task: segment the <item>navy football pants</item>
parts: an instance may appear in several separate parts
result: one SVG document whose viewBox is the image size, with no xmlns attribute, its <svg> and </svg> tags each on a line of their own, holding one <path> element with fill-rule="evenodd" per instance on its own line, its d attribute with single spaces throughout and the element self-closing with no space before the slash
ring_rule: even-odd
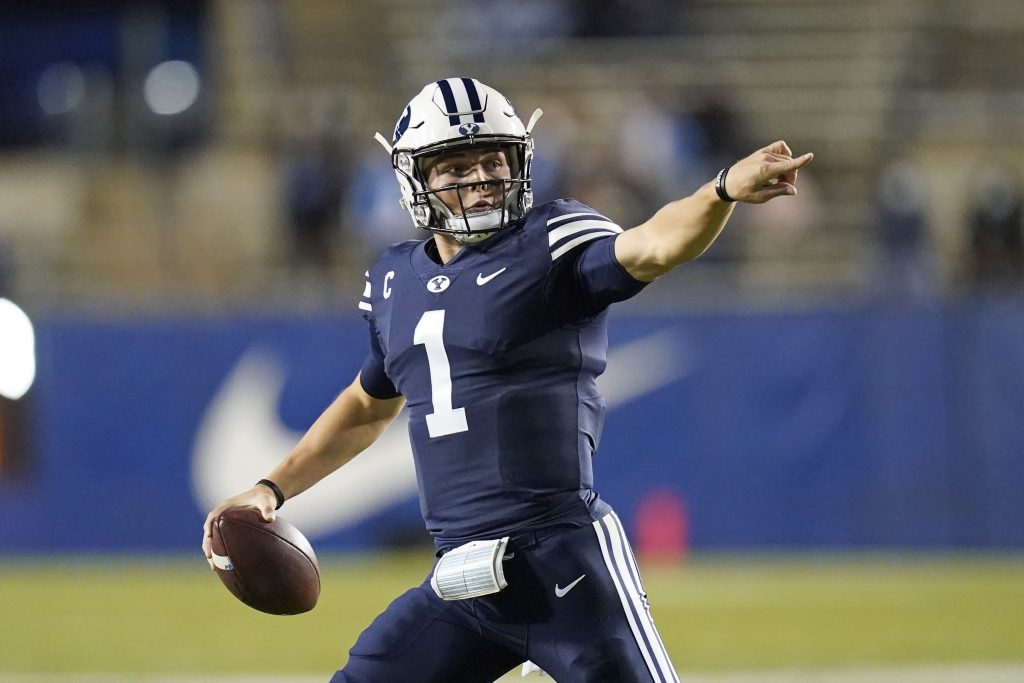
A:
<svg viewBox="0 0 1024 683">
<path fill-rule="evenodd" d="M 592 682 L 623 683 L 639 682 L 678 683 L 678 679 L 652 620 L 635 562 L 617 515 L 611 513 L 589 526 L 512 537 L 504 567 L 508 587 L 497 594 L 459 601 L 443 601 L 435 595 L 428 580 L 399 597 L 364 631 L 350 651 L 348 664 L 331 678 L 331 683 L 489 683 L 529 659 L 545 670 L 558 683 Z"/>
</svg>

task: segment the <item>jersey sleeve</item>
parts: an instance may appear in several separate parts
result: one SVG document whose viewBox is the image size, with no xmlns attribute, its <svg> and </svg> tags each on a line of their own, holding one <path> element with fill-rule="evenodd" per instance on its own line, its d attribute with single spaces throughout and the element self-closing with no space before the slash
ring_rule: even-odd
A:
<svg viewBox="0 0 1024 683">
<path fill-rule="evenodd" d="M 623 230 L 612 221 L 579 202 L 563 201 L 555 204 L 547 220 L 548 244 L 552 262 L 544 293 L 547 304 L 563 320 L 580 320 L 596 315 L 613 303 L 630 298 L 638 293 L 648 284 L 632 277 L 616 258 L 614 248 L 616 236 Z"/>
<path fill-rule="evenodd" d="M 563 200 L 554 203 L 546 222 L 548 242 L 552 262 L 556 263 L 565 256 L 579 253 L 581 247 L 595 240 L 615 235 L 622 232 L 622 228 L 607 218 L 581 203 L 574 200 Z"/>
<path fill-rule="evenodd" d="M 368 323 L 369 341 L 369 351 L 360 370 L 359 377 L 362 388 L 371 397 L 383 400 L 394 398 L 401 395 L 385 372 L 384 353 L 381 346 L 374 317 L 369 276 L 367 271 L 367 280 L 363 294 L 357 306 Z"/>
<path fill-rule="evenodd" d="M 369 328 L 369 352 L 360 370 L 360 383 L 364 391 L 372 397 L 383 400 L 394 398 L 401 395 L 385 372 L 384 357 L 375 329 L 371 321 Z"/>
</svg>

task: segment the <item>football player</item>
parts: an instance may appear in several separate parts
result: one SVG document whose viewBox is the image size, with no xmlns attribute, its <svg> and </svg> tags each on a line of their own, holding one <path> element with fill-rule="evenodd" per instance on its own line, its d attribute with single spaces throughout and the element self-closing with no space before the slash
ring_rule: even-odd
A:
<svg viewBox="0 0 1024 683">
<path fill-rule="evenodd" d="M 402 194 L 401 203 L 426 237 L 391 246 L 368 271 L 359 307 L 368 323 L 369 353 L 357 377 L 321 415 L 283 462 L 252 488 L 219 504 L 207 518 L 203 547 L 210 559 L 210 522 L 229 505 L 254 505 L 268 521 L 282 504 L 339 468 L 372 443 L 406 405 L 424 521 L 436 544 L 438 561 L 424 582 L 396 599 L 360 636 L 333 682 L 490 682 L 527 659 L 559 681 L 679 681 L 652 620 L 634 557 L 619 519 L 594 488 L 591 462 L 601 435 L 605 407 L 595 381 L 607 363 L 606 314 L 610 304 L 634 296 L 658 276 L 702 253 L 720 233 L 737 201 L 760 203 L 796 192 L 797 173 L 813 155 L 794 156 L 784 141 L 775 142 L 729 167 L 690 196 L 668 204 L 646 222 L 626 231 L 597 211 L 571 199 L 533 206 L 531 180 L 534 114 L 525 126 L 503 94 L 469 77 L 430 82 L 405 108 L 390 142 L 377 135 L 390 154 Z"/>
</svg>

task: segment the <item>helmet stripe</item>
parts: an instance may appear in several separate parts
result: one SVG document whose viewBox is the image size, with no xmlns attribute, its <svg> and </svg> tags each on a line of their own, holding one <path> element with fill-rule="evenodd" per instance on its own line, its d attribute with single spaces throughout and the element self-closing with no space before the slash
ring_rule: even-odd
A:
<svg viewBox="0 0 1024 683">
<path fill-rule="evenodd" d="M 436 82 L 441 90 L 449 120 L 449 124 L 453 126 L 459 125 L 460 121 L 460 117 L 457 113 L 458 109 L 456 102 L 454 93 L 450 84 L 447 80 L 441 80 Z"/>
<path fill-rule="evenodd" d="M 473 80 L 469 78 L 460 78 L 466 89 L 469 100 L 470 107 L 474 112 L 474 122 L 479 123 L 484 123 L 485 119 L 483 113 L 480 98 L 475 84 Z"/>
</svg>

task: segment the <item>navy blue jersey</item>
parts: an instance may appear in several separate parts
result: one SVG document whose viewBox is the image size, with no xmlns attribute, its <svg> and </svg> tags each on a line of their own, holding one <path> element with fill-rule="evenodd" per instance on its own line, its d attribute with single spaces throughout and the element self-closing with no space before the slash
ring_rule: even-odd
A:
<svg viewBox="0 0 1024 683">
<path fill-rule="evenodd" d="M 606 369 L 606 307 L 638 293 L 645 285 L 628 274 L 614 256 L 614 241 L 621 228 L 588 207 L 569 199 L 536 206 L 522 219 L 483 242 L 464 246 L 446 266 L 431 257 L 432 239 L 403 242 L 388 249 L 367 273 L 366 289 L 359 305 L 370 326 L 370 352 L 360 374 L 362 387 L 372 396 L 383 399 L 404 395 L 409 411 L 409 433 L 417 471 L 422 514 L 439 547 L 563 522 L 586 524 L 607 510 L 594 494 L 591 460 L 600 438 L 605 408 L 595 380 Z"/>
</svg>

